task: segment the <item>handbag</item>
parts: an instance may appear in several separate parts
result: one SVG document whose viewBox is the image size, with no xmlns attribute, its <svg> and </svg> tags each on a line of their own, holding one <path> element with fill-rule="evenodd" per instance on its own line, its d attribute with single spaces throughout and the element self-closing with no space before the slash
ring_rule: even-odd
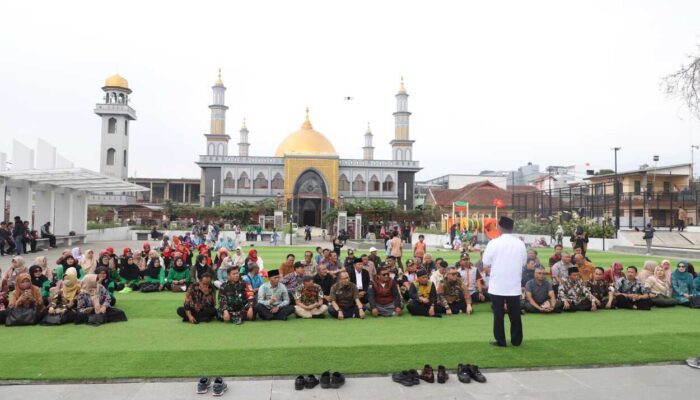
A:
<svg viewBox="0 0 700 400">
<path fill-rule="evenodd" d="M 700 296 L 694 296 L 690 301 L 690 307 L 696 309 L 700 309 Z"/>
<path fill-rule="evenodd" d="M 61 325 L 66 322 L 65 313 L 63 314 L 47 314 L 43 319 L 41 322 L 41 325 L 48 326 L 54 326 Z"/>
<path fill-rule="evenodd" d="M 104 324 L 106 321 L 105 314 L 100 313 L 102 314 L 92 314 L 88 317 L 88 321 L 86 322 L 90 325 L 97 326 Z"/>
<path fill-rule="evenodd" d="M 150 283 L 142 285 L 140 290 L 142 293 L 157 292 L 159 291 L 159 285 Z"/>
<path fill-rule="evenodd" d="M 37 312 L 35 308 L 19 308 L 15 307 L 10 309 L 9 310 L 6 318 L 5 325 L 9 327 L 10 326 L 18 326 L 35 325 L 37 317 Z"/>
</svg>

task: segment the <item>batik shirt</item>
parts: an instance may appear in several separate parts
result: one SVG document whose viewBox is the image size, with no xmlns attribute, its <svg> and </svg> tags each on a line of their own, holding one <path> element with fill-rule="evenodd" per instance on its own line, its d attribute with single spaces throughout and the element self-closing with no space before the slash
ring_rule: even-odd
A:
<svg viewBox="0 0 700 400">
<path fill-rule="evenodd" d="M 207 294 L 200 288 L 199 284 L 192 284 L 186 293 L 184 305 L 185 310 L 194 311 L 200 311 L 204 309 L 214 309 L 216 304 L 215 291 L 214 287 L 211 285 Z"/>
<path fill-rule="evenodd" d="M 355 300 L 359 298 L 359 292 L 356 285 L 350 281 L 348 284 L 344 286 L 339 283 L 334 284 L 331 289 L 330 294 L 330 300 L 331 302 L 335 301 L 341 309 L 347 309 L 355 305 Z"/>
<path fill-rule="evenodd" d="M 292 293 L 296 291 L 298 287 L 303 286 L 303 280 L 304 276 L 298 276 L 295 271 L 291 273 L 286 275 L 282 278 L 280 282 L 285 285 L 287 289 Z"/>
<path fill-rule="evenodd" d="M 323 290 L 318 284 L 314 284 L 310 287 L 306 287 L 303 285 L 297 288 L 294 297 L 296 302 L 306 305 L 310 305 L 324 302 L 323 301 Z"/>
<path fill-rule="evenodd" d="M 587 287 L 593 296 L 602 302 L 604 297 L 608 296 L 610 290 L 610 286 L 604 279 L 599 281 L 591 280 L 585 283 Z"/>
<path fill-rule="evenodd" d="M 623 294 L 639 294 L 639 295 L 648 293 L 643 284 L 637 279 L 633 282 L 630 281 L 626 278 L 621 278 L 616 281 L 615 287 L 615 292 Z"/>
<path fill-rule="evenodd" d="M 559 291 L 558 296 L 561 301 L 567 300 L 575 304 L 578 304 L 582 301 L 588 299 L 593 301 L 594 297 L 584 283 L 579 279 L 572 281 L 569 279 L 565 279 L 559 287 Z"/>
<path fill-rule="evenodd" d="M 247 290 L 247 284 L 240 280 L 238 282 L 232 283 L 228 281 L 223 284 L 222 285 L 219 290 L 219 308 L 223 311 L 225 310 L 231 312 L 239 312 L 248 307 Z"/>
<path fill-rule="evenodd" d="M 440 296 L 440 302 L 443 306 L 447 308 L 451 304 L 459 300 L 464 300 L 464 296 L 466 289 L 464 284 L 460 278 L 454 281 L 444 280 L 443 292 Z"/>
<path fill-rule="evenodd" d="M 94 304 L 91 295 L 85 292 L 80 292 L 76 298 L 76 308 L 79 312 L 84 313 L 91 314 L 94 310 Z M 110 294 L 105 287 L 99 284 L 96 288 L 100 306 L 106 306 L 106 308 L 110 308 L 111 298 Z"/>
</svg>

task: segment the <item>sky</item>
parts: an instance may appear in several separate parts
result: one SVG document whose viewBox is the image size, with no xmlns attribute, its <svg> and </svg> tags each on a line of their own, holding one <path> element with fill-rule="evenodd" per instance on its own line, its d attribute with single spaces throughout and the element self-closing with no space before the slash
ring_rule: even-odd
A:
<svg viewBox="0 0 700 400">
<path fill-rule="evenodd" d="M 130 125 L 130 177 L 200 177 L 195 160 L 206 151 L 204 134 L 209 128 L 211 91 L 219 66 L 227 89 L 227 132 L 231 137 L 229 155 L 237 155 L 238 131 L 245 116 L 248 124 L 251 156 L 273 156 L 280 141 L 301 126 L 308 105 L 313 126 L 329 138 L 342 158 L 361 158 L 365 130 L 369 121 L 374 135 L 375 159 L 389 159 L 394 127 L 395 96 L 403 75 L 409 98 L 411 140 L 415 140 L 414 155 L 423 169 L 416 179 L 427 179 L 448 173 L 469 174 L 487 170 L 510 170 L 530 162 L 546 165 L 578 165 L 590 169 L 613 167 L 612 147 L 620 145 L 619 170 L 633 169 L 659 155 L 659 165 L 691 162 L 690 144 L 700 144 L 700 122 L 691 117 L 681 101 L 664 95 L 661 80 L 700 51 L 700 2 L 696 1 L 377 1 L 198 1 L 75 1 L 28 1 L 2 3 L 0 16 L 0 151 L 9 152 L 14 138 L 34 148 L 39 137 L 55 145 L 60 153 L 81 167 L 99 171 L 100 119 L 92 110 L 102 100 L 104 79 L 117 72 L 129 80 L 131 104 L 139 118 Z"/>
</svg>

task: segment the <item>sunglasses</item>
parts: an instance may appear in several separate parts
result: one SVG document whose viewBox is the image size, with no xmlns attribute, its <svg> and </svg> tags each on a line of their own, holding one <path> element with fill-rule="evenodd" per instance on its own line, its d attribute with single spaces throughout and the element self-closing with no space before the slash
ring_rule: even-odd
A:
<svg viewBox="0 0 700 400">
<path fill-rule="evenodd" d="M 389 276 L 389 274 L 387 273 L 382 273 L 378 275 L 382 276 Z"/>
</svg>

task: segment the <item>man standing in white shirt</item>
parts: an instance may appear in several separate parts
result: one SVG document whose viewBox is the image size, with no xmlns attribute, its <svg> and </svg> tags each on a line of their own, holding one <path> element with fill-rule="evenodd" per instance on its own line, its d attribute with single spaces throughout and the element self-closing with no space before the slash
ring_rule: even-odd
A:
<svg viewBox="0 0 700 400">
<path fill-rule="evenodd" d="M 520 306 L 522 270 L 527 260 L 527 254 L 525 244 L 518 238 L 512 234 L 515 221 L 507 217 L 501 217 L 498 224 L 501 236 L 490 241 L 483 255 L 483 265 L 491 268 L 491 273 L 488 291 L 491 299 L 494 318 L 493 328 L 495 340 L 492 345 L 503 347 L 507 347 L 505 335 L 504 322 L 505 307 L 506 305 L 511 327 L 511 344 L 518 347 L 522 342 L 523 336 Z"/>
</svg>

